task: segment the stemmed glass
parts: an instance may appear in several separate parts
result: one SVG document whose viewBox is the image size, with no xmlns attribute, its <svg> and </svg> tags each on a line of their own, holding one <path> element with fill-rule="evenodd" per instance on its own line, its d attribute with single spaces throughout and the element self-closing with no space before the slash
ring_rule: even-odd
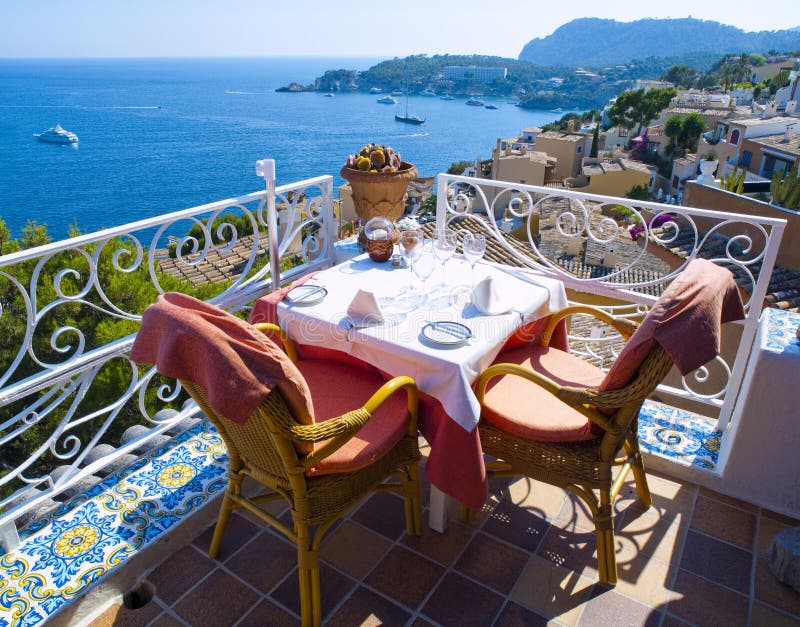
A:
<svg viewBox="0 0 800 627">
<path fill-rule="evenodd" d="M 419 254 L 413 260 L 412 270 L 422 282 L 422 294 L 423 300 L 427 298 L 428 294 L 427 287 L 427 281 L 433 273 L 436 267 L 436 258 L 434 255 L 432 245 L 430 241 L 426 242 L 421 240 L 418 246 L 419 250 Z"/>
<path fill-rule="evenodd" d="M 399 233 L 398 246 L 401 254 L 406 261 L 411 270 L 413 271 L 414 261 L 421 251 L 421 246 L 423 239 L 422 231 L 417 230 L 404 230 Z M 413 291 L 413 284 L 409 282 L 400 292 L 406 292 Z"/>
<path fill-rule="evenodd" d="M 473 288 L 475 285 L 475 265 L 484 255 L 486 247 L 486 239 L 484 235 L 465 232 L 463 240 L 463 252 L 464 256 L 471 265 L 472 283 Z"/>
<path fill-rule="evenodd" d="M 447 262 L 454 256 L 457 246 L 457 232 L 451 229 L 440 229 L 435 232 L 432 244 L 432 249 L 435 256 L 442 263 L 442 278 L 438 288 L 444 288 L 447 286 L 445 278 L 446 276 L 446 268 Z"/>
</svg>

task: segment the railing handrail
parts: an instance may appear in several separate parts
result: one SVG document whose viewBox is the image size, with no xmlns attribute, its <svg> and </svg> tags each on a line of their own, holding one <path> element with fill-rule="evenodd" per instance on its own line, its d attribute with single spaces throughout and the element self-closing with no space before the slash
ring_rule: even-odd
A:
<svg viewBox="0 0 800 627">
<path fill-rule="evenodd" d="M 166 222 L 178 220 L 228 207 L 250 203 L 254 201 L 266 198 L 267 190 L 262 190 L 177 211 L 152 217 L 74 237 L 26 249 L 0 256 L 0 268 L 39 258 L 68 249 L 100 242 L 136 231 L 140 231 L 160 226 Z M 312 187 L 333 179 L 329 174 L 298 181 L 297 183 L 285 184 L 276 188 L 276 195 L 300 187 Z"/>
<path fill-rule="evenodd" d="M 711 218 L 718 218 L 723 215 L 754 224 L 764 224 L 779 228 L 785 227 L 787 220 L 780 218 L 760 217 L 730 212 L 725 212 L 707 209 L 660 203 L 652 201 L 638 200 L 581 192 L 568 188 L 559 191 L 557 195 L 574 199 L 594 201 L 603 204 L 629 204 L 652 210 L 656 212 L 685 210 L 697 216 Z M 490 179 L 475 178 L 458 175 L 440 174 L 438 180 L 448 180 L 476 185 L 503 188 L 510 188 L 549 195 L 553 193 L 552 188 Z M 439 214 L 437 205 L 437 220 Z"/>
</svg>

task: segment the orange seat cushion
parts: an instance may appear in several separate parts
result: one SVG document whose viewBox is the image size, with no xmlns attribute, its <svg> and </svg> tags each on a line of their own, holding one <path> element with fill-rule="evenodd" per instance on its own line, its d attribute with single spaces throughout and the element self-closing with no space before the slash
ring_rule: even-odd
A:
<svg viewBox="0 0 800 627">
<path fill-rule="evenodd" d="M 386 382 L 380 375 L 346 363 L 322 359 L 300 361 L 297 366 L 309 386 L 313 403 L 315 422 L 322 422 L 359 408 Z M 309 476 L 349 472 L 364 468 L 383 456 L 402 439 L 408 430 L 407 396 L 404 390 L 395 393 L 385 401 L 367 423 L 343 446 L 306 473 Z M 324 444 L 317 443 L 315 449 Z"/>
<path fill-rule="evenodd" d="M 530 440 L 560 442 L 590 440 L 598 437 L 599 433 L 592 429 L 592 423 L 583 415 L 540 386 L 516 375 L 503 375 L 492 380 L 487 387 L 482 410 L 482 419 L 504 431 Z M 538 346 L 528 346 L 501 353 L 494 363 L 513 363 L 533 370 L 562 385 L 581 387 L 596 387 L 604 379 L 604 372 L 598 368 L 573 355 L 554 348 Z"/>
</svg>

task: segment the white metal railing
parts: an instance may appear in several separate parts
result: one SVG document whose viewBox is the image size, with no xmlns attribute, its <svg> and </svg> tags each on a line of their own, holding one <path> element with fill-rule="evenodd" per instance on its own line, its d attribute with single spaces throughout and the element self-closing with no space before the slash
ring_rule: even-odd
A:
<svg viewBox="0 0 800 627">
<path fill-rule="evenodd" d="M 734 408 L 741 386 L 786 220 L 588 194 L 567 190 L 440 174 L 437 185 L 437 228 L 482 213 L 493 218 L 488 222 L 493 235 L 515 261 L 564 281 L 568 288 L 629 303 L 616 306 L 627 315 L 642 315 L 655 301 L 658 294 L 693 257 L 702 256 L 731 269 L 748 297 L 745 304 L 747 313 L 734 360 L 729 364 L 722 356 L 681 379 L 680 387 L 661 385 L 660 393 L 697 402 L 708 407 L 723 432 L 735 428 Z M 602 365 L 609 365 L 597 348 L 603 343 L 620 339 L 613 334 L 604 337 L 583 337 L 583 354 Z M 606 213 L 621 206 L 627 210 L 628 228 L 638 232 L 634 238 Z M 511 221 L 516 233 L 524 233 L 525 252 L 508 240 Z M 576 274 L 574 258 L 588 259 L 593 254 L 592 272 L 605 265 L 602 272 L 586 276 L 587 264 L 579 264 Z M 661 269 L 643 277 L 632 271 L 660 260 Z M 713 390 L 704 389 L 711 380 L 723 382 Z M 681 249 L 680 257 L 671 254 L 672 249 Z M 619 255 L 623 247 L 628 256 Z"/>
<path fill-rule="evenodd" d="M 285 271 L 283 278 L 334 264 L 335 221 L 332 208 L 333 177 L 322 176 L 274 188 L 274 170 L 259 163 L 268 190 L 187 209 L 0 257 L 0 326 L 5 334 L 0 376 L 0 542 L 8 549 L 18 541 L 15 520 L 125 455 L 140 449 L 197 409 L 189 406 L 182 412 L 161 412 L 148 406 L 154 399 L 162 405 L 176 400 L 180 391 L 175 385 L 156 385 L 155 369 L 141 369 L 127 358 L 145 303 L 130 298 L 130 290 L 147 284 L 151 303 L 158 294 L 176 289 L 201 291 L 200 296 L 230 311 L 240 311 L 280 282 L 279 260 L 291 253 L 296 257 L 296 266 Z M 128 424 L 146 424 L 151 429 L 99 459 L 92 459 L 91 450 Z M 101 406 L 91 399 L 98 387 L 114 384 L 119 387 L 119 397 Z M 223 266 L 227 269 L 214 285 L 196 273 L 205 266 Z M 104 342 L 105 325 L 121 322 L 131 328 Z"/>
</svg>

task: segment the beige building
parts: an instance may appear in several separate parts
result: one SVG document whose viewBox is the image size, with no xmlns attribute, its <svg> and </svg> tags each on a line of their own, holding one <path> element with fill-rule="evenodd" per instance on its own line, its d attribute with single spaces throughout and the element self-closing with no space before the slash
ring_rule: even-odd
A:
<svg viewBox="0 0 800 627">
<path fill-rule="evenodd" d="M 548 155 L 541 152 L 529 150 L 524 146 L 516 151 L 509 146 L 501 150 L 499 145 L 493 149 L 491 179 L 537 186 L 542 186 L 555 178 L 556 160 Z M 493 204 L 498 192 L 497 188 L 487 186 L 483 189 L 489 204 Z M 495 218 L 500 219 L 507 203 L 495 208 Z M 482 205 L 480 197 L 476 196 L 474 200 L 474 209 L 488 209 Z"/>
<path fill-rule="evenodd" d="M 610 151 L 616 148 L 625 149 L 634 135 L 634 131 L 621 126 L 614 126 L 599 135 L 600 150 Z"/>
<path fill-rule="evenodd" d="M 523 147 L 517 150 L 508 147 L 503 150 L 495 148 L 492 155 L 492 166 L 491 179 L 541 186 L 554 178 L 557 167 L 557 162 L 555 158 L 541 151 L 533 151 Z"/>
<path fill-rule="evenodd" d="M 352 190 L 349 183 L 344 183 L 338 187 L 339 197 L 339 203 L 335 203 L 334 212 L 338 221 L 343 222 L 351 222 L 359 219 L 356 213 L 352 196 Z"/>
<path fill-rule="evenodd" d="M 786 133 L 743 139 L 740 166 L 746 167 L 748 171 L 766 179 L 770 179 L 775 171 L 786 171 L 800 167 L 800 135 L 791 132 L 787 129 Z"/>
<path fill-rule="evenodd" d="M 634 186 L 641 185 L 649 190 L 655 173 L 646 165 L 636 161 L 626 159 L 602 160 L 594 158 L 588 158 L 583 161 L 581 176 L 574 178 L 571 186 L 583 192 L 601 195 L 624 197 Z"/>
<path fill-rule="evenodd" d="M 554 174 L 556 178 L 570 178 L 580 173 L 583 158 L 589 154 L 593 137 L 589 134 L 584 134 L 567 131 L 545 131 L 536 138 L 536 150 L 556 159 Z"/>
<path fill-rule="evenodd" d="M 535 149 L 534 146 L 536 139 L 543 131 L 542 127 L 530 127 L 522 130 L 518 137 L 497 139 L 497 148 L 504 151 L 507 147 L 513 150 L 519 150 L 525 148 L 531 151 Z"/>
<path fill-rule="evenodd" d="M 717 142 L 707 146 L 703 138 L 698 147 L 698 154 L 702 155 L 713 149 L 721 163 L 727 162 L 743 167 L 752 172 L 759 173 L 750 166 L 753 158 L 753 147 L 743 148 L 746 140 L 776 135 L 780 134 L 782 138 L 787 129 L 800 130 L 800 117 L 778 116 L 775 117 L 753 117 L 742 119 L 731 120 L 720 127 Z"/>
</svg>

